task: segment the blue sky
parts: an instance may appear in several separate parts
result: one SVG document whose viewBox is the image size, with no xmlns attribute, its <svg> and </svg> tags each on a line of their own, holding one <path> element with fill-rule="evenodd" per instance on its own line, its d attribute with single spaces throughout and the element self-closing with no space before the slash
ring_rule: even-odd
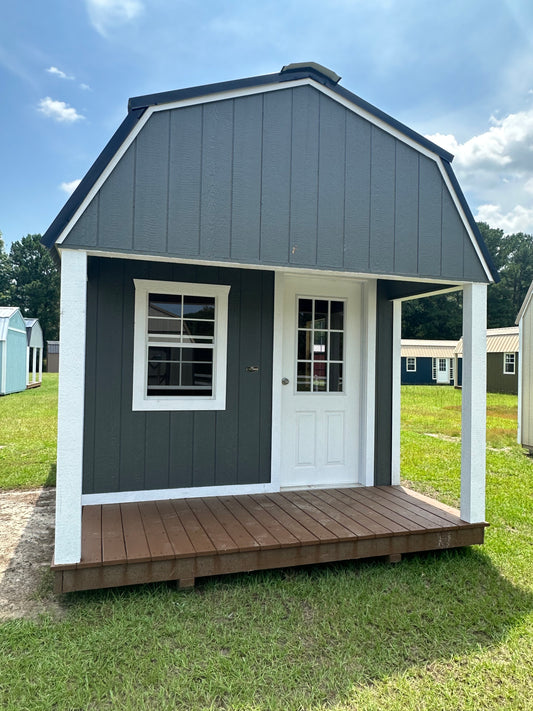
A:
<svg viewBox="0 0 533 711">
<path fill-rule="evenodd" d="M 454 167 L 475 216 L 507 232 L 524 231 L 533 234 L 533 2 L 529 0 L 312 0 L 196 0 L 27 0 L 3 2 L 0 26 L 0 88 L 3 109 L 0 121 L 0 226 L 6 246 L 29 233 L 43 233 L 125 116 L 128 97 L 273 72 L 291 62 L 316 61 L 342 75 L 341 85 L 455 153 Z"/>
</svg>

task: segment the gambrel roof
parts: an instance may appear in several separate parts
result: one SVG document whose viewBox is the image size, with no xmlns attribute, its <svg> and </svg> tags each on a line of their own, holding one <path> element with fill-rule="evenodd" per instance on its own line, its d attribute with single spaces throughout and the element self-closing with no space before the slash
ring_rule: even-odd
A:
<svg viewBox="0 0 533 711">
<path fill-rule="evenodd" d="M 46 245 L 80 248 L 97 253 L 268 267 L 297 267 L 440 281 L 446 283 L 497 281 L 497 274 L 450 165 L 452 155 L 339 85 L 336 74 L 313 63 L 286 66 L 279 73 L 133 98 L 129 100 L 128 115 L 42 239 Z"/>
</svg>

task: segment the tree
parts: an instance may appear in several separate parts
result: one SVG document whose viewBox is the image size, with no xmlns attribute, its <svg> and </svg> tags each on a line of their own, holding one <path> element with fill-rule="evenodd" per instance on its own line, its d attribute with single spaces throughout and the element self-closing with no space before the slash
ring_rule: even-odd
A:
<svg viewBox="0 0 533 711">
<path fill-rule="evenodd" d="M 2 237 L 2 233 L 0 230 L 0 306 L 6 306 L 10 305 L 11 291 L 11 272 L 9 258 L 5 251 L 4 244 Z"/>
<path fill-rule="evenodd" d="M 18 306 L 25 317 L 34 317 L 39 319 L 46 340 L 57 340 L 59 335 L 59 292 L 60 282 L 58 270 L 48 251 L 40 242 L 41 234 L 29 234 L 19 241 L 12 243 L 9 258 L 11 285 L 11 306 Z"/>
</svg>

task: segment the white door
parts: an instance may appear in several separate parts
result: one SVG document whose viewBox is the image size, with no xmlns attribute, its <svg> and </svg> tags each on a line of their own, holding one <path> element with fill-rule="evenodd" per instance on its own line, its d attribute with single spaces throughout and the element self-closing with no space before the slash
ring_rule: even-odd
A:
<svg viewBox="0 0 533 711">
<path fill-rule="evenodd" d="M 350 280 L 315 277 L 285 277 L 283 305 L 282 368 L 281 391 L 281 462 L 280 481 L 281 487 L 329 487 L 359 483 L 357 468 L 360 437 L 359 428 L 359 412 L 361 369 L 360 337 L 361 329 L 361 285 Z"/>
<path fill-rule="evenodd" d="M 437 358 L 437 383 L 441 384 L 445 384 L 449 383 L 450 379 L 449 370 L 449 358 Z"/>
</svg>

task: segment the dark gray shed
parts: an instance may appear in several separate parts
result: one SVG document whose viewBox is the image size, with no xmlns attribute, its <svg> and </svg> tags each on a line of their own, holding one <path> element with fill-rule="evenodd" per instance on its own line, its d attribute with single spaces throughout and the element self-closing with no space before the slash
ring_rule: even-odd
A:
<svg viewBox="0 0 533 711">
<path fill-rule="evenodd" d="M 498 277 L 452 170 L 450 154 L 339 85 L 337 76 L 317 64 L 285 66 L 280 73 L 130 99 L 127 117 L 42 239 L 62 259 L 61 387 L 65 393 L 59 418 L 57 561 L 65 564 L 80 561 L 81 504 L 277 491 L 286 489 L 386 485 L 399 483 L 400 318 L 402 300 L 453 288 L 464 290 L 465 366 L 463 381 L 468 382 L 463 419 L 462 519 L 484 519 L 484 434 L 479 416 L 484 407 L 484 374 L 475 366 L 484 348 L 486 286 Z"/>
</svg>

